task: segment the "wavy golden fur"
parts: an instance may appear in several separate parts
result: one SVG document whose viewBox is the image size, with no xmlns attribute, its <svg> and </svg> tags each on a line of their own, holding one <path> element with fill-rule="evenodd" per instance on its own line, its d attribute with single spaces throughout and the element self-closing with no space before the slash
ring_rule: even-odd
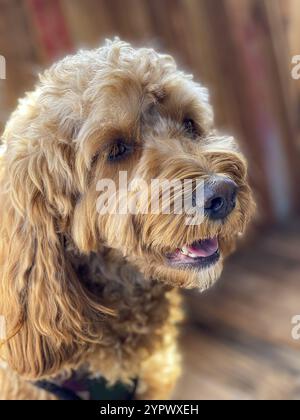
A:
<svg viewBox="0 0 300 420">
<path fill-rule="evenodd" d="M 180 371 L 180 357 L 176 346 L 177 322 L 181 319 L 180 302 L 176 287 L 196 287 L 203 290 L 212 285 L 221 273 L 224 257 L 233 249 L 238 234 L 244 231 L 253 210 L 251 194 L 246 178 L 246 163 L 232 138 L 219 136 L 213 126 L 213 115 L 206 90 L 177 69 L 173 58 L 148 49 L 136 49 L 116 39 L 97 50 L 79 52 L 60 61 L 43 74 L 35 90 L 24 97 L 8 122 L 2 139 L 7 148 L 0 162 L 0 312 L 6 321 L 6 337 L 1 344 L 0 395 L 1 399 L 53 399 L 52 395 L 33 386 L 28 380 L 56 377 L 86 364 L 92 374 L 100 374 L 112 383 L 119 380 L 128 383 L 135 377 L 139 377 L 138 398 L 165 398 L 170 394 Z M 121 215 L 111 214 L 100 216 L 96 209 L 97 194 L 96 184 L 99 179 L 108 178 L 117 181 L 120 170 L 128 172 L 129 179 L 139 175 L 149 182 L 153 178 L 202 178 L 212 174 L 224 174 L 234 180 L 239 188 L 237 206 L 224 224 L 206 220 L 199 226 L 185 226 L 181 215 Z M 221 257 L 219 263 L 202 271 L 177 270 L 165 264 L 164 254 L 185 244 L 218 235 Z M 123 162 L 107 163 L 107 152 L 116 138 L 124 138 L 132 143 L 134 151 Z M 198 132 L 197 140 L 190 140 L 180 126 L 185 117 L 194 119 Z"/>
</svg>

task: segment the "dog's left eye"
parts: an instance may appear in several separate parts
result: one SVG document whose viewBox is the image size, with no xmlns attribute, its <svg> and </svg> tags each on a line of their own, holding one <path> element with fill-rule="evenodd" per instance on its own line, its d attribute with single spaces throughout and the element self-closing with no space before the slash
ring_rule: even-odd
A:
<svg viewBox="0 0 300 420">
<path fill-rule="evenodd" d="M 184 118 L 183 124 L 185 132 L 191 137 L 194 138 L 196 138 L 198 134 L 195 122 L 191 119 L 190 118 L 186 118 L 185 120 Z"/>
<path fill-rule="evenodd" d="M 124 158 L 129 154 L 130 154 L 132 150 L 132 146 L 120 140 L 121 141 L 118 141 L 113 145 L 109 151 L 107 159 L 111 162 L 120 160 Z"/>
</svg>

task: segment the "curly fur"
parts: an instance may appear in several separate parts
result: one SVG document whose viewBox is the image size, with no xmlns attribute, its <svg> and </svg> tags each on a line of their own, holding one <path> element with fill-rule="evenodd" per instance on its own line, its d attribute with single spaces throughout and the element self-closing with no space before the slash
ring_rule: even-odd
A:
<svg viewBox="0 0 300 420">
<path fill-rule="evenodd" d="M 113 383 L 119 380 L 129 382 L 136 377 L 140 379 L 138 392 L 139 398 L 166 398 L 172 390 L 180 371 L 180 356 L 176 347 L 177 323 L 182 318 L 177 287 L 196 287 L 203 290 L 215 282 L 221 273 L 224 257 L 233 250 L 238 233 L 243 232 L 252 213 L 253 203 L 246 177 L 246 163 L 232 138 L 219 136 L 213 125 L 213 115 L 206 90 L 177 69 L 173 58 L 148 49 L 135 49 L 117 39 L 96 50 L 79 52 L 60 61 L 43 74 L 35 90 L 22 99 L 7 124 L 3 137 L 6 150 L 0 162 L 0 313 L 5 316 L 7 339 L 1 344 L 0 395 L 1 399 L 52 399 L 51 395 L 32 386 L 28 380 L 55 377 L 87 364 L 92 374 L 100 374 Z M 223 224 L 206 220 L 199 226 L 185 226 L 181 215 L 98 215 L 96 208 L 97 195 L 96 182 L 103 178 L 118 179 L 119 170 L 127 170 L 130 178 L 140 175 L 149 182 L 153 178 L 203 178 L 211 174 L 224 174 L 232 178 L 239 186 L 237 207 Z M 162 256 L 169 250 L 194 241 L 215 235 L 219 237 L 222 258 L 214 267 L 198 272 L 179 270 L 166 266 Z M 124 162 L 108 164 L 105 158 L 110 144 L 118 137 L 130 139 L 135 144 L 135 152 Z M 194 119 L 201 133 L 196 141 L 188 140 L 180 124 L 186 116 Z"/>
</svg>

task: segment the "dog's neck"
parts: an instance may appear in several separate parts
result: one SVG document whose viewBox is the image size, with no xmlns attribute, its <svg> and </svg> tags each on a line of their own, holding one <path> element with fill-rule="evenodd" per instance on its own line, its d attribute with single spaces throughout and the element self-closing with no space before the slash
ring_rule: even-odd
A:
<svg viewBox="0 0 300 420">
<path fill-rule="evenodd" d="M 93 252 L 88 255 L 84 255 L 80 254 L 71 242 L 66 242 L 66 249 L 68 258 L 74 270 L 84 287 L 98 298 L 102 298 L 105 303 L 112 300 L 117 304 L 117 296 L 121 297 L 134 295 L 135 296 L 138 290 L 149 290 L 153 286 L 156 290 L 156 294 L 160 290 L 163 295 L 170 287 L 153 279 L 148 279 L 140 272 L 138 268 L 122 255 L 119 251 L 109 248 L 104 247 L 97 253 Z"/>
<path fill-rule="evenodd" d="M 73 254 L 72 261 L 72 265 L 78 276 L 85 286 L 89 289 L 110 283 L 118 284 L 126 282 L 126 284 L 128 279 L 132 283 L 137 283 L 141 284 L 146 281 L 143 276 L 136 267 L 135 267 L 117 251 L 108 248 L 104 248 L 98 253 L 91 253 L 88 255 L 83 255 Z"/>
</svg>

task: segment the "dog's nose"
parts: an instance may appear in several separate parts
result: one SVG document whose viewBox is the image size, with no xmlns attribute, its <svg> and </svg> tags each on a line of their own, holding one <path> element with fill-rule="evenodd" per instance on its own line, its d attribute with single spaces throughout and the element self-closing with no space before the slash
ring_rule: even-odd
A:
<svg viewBox="0 0 300 420">
<path fill-rule="evenodd" d="M 221 220 L 227 217 L 234 209 L 236 205 L 236 201 L 238 188 L 235 182 L 229 178 L 220 176 L 216 176 L 205 183 L 204 190 L 204 204 L 205 214 L 212 220 Z"/>
</svg>

